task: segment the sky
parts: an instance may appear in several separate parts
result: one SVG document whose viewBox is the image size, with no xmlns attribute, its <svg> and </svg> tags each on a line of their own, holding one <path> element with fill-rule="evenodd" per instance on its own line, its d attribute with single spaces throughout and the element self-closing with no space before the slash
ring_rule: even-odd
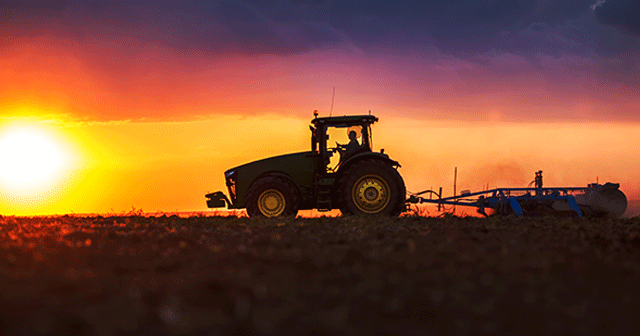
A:
<svg viewBox="0 0 640 336">
<path fill-rule="evenodd" d="M 25 189 L 0 183 L 0 214 L 122 213 L 134 208 L 149 212 L 206 210 L 204 193 L 224 189 L 223 172 L 230 167 L 272 155 L 309 149 L 308 124 L 316 108 L 322 115 L 365 114 L 370 110 L 381 120 L 374 130 L 374 144 L 402 163 L 401 172 L 410 191 L 441 186 L 450 194 L 454 166 L 459 168 L 458 190 L 500 186 L 525 186 L 539 169 L 544 171 L 546 185 L 583 186 L 596 180 L 618 182 L 629 199 L 640 199 L 639 159 L 640 121 L 640 23 L 640 2 L 629 0 L 512 0 L 382 1 L 347 0 L 157 1 L 2 1 L 0 7 L 0 144 L 22 127 L 39 130 L 48 143 L 57 146 L 59 168 L 49 180 Z M 331 111 L 333 87 L 336 97 Z"/>
</svg>

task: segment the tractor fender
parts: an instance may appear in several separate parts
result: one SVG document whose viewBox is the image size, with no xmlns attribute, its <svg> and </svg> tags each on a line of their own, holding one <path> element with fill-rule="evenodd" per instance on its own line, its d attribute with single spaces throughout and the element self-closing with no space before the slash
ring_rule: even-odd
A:
<svg viewBox="0 0 640 336">
<path fill-rule="evenodd" d="M 340 180 L 345 171 L 347 171 L 349 167 L 363 160 L 376 160 L 381 161 L 393 167 L 399 168 L 400 166 L 399 162 L 396 161 L 389 158 L 389 156 L 385 154 L 376 152 L 368 152 L 364 153 L 357 154 L 341 164 L 338 169 L 336 177 L 336 181 Z"/>
</svg>

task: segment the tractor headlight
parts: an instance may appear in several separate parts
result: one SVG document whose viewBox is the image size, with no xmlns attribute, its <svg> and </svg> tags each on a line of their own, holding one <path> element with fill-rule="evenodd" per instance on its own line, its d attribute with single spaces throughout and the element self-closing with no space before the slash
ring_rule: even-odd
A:
<svg viewBox="0 0 640 336">
<path fill-rule="evenodd" d="M 230 171 L 226 171 L 225 174 L 226 179 L 228 179 L 232 177 L 234 175 L 236 175 L 237 171 L 235 170 L 228 170 Z"/>
</svg>

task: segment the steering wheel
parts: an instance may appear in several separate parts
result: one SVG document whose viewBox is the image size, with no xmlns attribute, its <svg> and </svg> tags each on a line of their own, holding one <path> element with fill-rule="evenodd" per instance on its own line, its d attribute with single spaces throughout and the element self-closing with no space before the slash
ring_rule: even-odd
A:
<svg viewBox="0 0 640 336">
<path fill-rule="evenodd" d="M 344 152 L 344 150 L 338 142 L 334 142 L 336 143 L 336 147 L 334 148 L 332 148 L 333 153 L 338 152 L 340 156 L 340 161 L 342 161 L 342 157 Z"/>
</svg>

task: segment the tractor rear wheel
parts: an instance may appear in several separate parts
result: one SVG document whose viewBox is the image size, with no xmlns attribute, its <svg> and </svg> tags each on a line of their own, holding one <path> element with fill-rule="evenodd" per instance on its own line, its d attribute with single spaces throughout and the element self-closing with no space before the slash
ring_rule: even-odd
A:
<svg viewBox="0 0 640 336">
<path fill-rule="evenodd" d="M 252 184 L 247 193 L 247 212 L 250 217 L 267 217 L 290 216 L 297 214 L 298 200 L 298 196 L 293 186 L 288 182 L 280 178 L 271 176 L 267 176 L 258 180 Z"/>
<path fill-rule="evenodd" d="M 339 189 L 341 205 L 340 208 L 343 214 L 363 214 L 368 215 L 381 214 L 393 216 L 399 215 L 404 209 L 406 190 L 402 178 L 396 169 L 383 162 L 375 160 L 364 160 L 355 164 L 346 171 L 341 180 Z"/>
</svg>

